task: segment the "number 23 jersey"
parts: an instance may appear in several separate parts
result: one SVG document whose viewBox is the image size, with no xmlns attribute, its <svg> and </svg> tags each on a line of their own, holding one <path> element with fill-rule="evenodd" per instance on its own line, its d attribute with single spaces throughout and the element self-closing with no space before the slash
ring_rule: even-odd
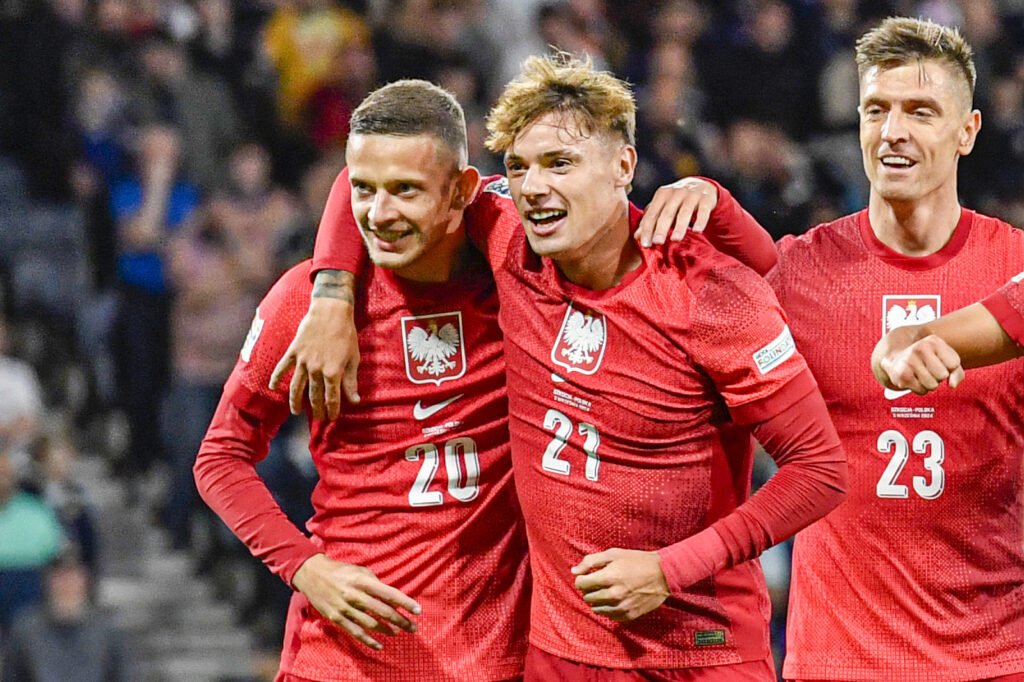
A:
<svg viewBox="0 0 1024 682">
<path fill-rule="evenodd" d="M 844 503 L 798 535 L 795 543 L 785 669 L 786 678 L 914 681 L 971 680 L 1024 670 L 1024 527 L 1022 523 L 1024 448 L 1024 361 L 970 371 L 965 382 L 953 391 L 945 385 L 925 396 L 885 389 L 874 380 L 869 361 L 872 348 L 886 331 L 904 324 L 921 323 L 979 300 L 1021 269 L 1024 258 L 1024 235 L 1002 222 L 965 209 L 950 242 L 941 251 L 923 258 L 905 258 L 876 240 L 864 211 L 779 243 L 780 263 L 768 276 L 789 318 L 793 334 L 819 384 L 848 455 L 849 487 Z"/>
</svg>

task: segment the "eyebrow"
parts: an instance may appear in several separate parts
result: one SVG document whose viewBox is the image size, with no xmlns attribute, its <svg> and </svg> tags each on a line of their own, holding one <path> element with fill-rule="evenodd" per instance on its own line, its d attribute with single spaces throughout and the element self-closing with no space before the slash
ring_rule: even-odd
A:
<svg viewBox="0 0 1024 682">
<path fill-rule="evenodd" d="M 580 154 L 567 148 L 558 149 L 543 153 L 540 158 L 543 162 L 558 157 L 570 157 L 575 158 L 579 156 Z M 505 161 L 522 161 L 524 158 L 519 155 L 510 152 L 505 154 Z"/>
<path fill-rule="evenodd" d="M 923 106 L 931 108 L 937 111 L 943 111 L 942 107 L 939 101 L 933 98 L 913 98 L 915 99 L 900 100 L 899 104 L 904 107 L 914 108 Z M 891 105 L 893 101 L 875 96 L 867 98 L 861 106 L 882 105 Z"/>
</svg>

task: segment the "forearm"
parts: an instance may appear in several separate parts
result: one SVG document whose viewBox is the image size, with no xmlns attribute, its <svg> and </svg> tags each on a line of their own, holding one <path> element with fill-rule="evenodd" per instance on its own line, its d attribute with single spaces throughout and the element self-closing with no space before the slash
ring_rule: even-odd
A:
<svg viewBox="0 0 1024 682">
<path fill-rule="evenodd" d="M 1018 357 L 1022 354 L 1022 350 L 1013 340 L 987 305 L 993 306 L 994 296 L 986 300 L 986 305 L 974 304 L 938 318 L 921 326 L 916 335 L 916 340 L 933 334 L 940 337 L 958 353 L 964 368 L 980 367 L 998 363 Z M 996 308 L 996 314 L 1002 311 Z"/>
<path fill-rule="evenodd" d="M 258 419 L 239 410 L 227 398 L 223 398 L 200 449 L 194 468 L 195 481 L 201 497 L 250 550 L 276 574 L 290 584 L 295 572 L 310 557 L 320 551 L 285 515 L 256 471 L 255 464 L 265 455 L 270 439 L 284 417 L 274 420 L 273 428 L 268 428 Z"/>
<path fill-rule="evenodd" d="M 846 484 L 846 464 L 844 454 L 820 393 L 813 391 L 797 401 L 786 411 L 757 425 L 754 434 L 779 464 L 779 471 L 750 499 L 700 533 L 661 550 L 662 567 L 672 592 L 676 593 L 722 569 L 739 564 L 756 557 L 767 548 L 784 540 L 827 513 L 842 500 Z"/>
</svg>

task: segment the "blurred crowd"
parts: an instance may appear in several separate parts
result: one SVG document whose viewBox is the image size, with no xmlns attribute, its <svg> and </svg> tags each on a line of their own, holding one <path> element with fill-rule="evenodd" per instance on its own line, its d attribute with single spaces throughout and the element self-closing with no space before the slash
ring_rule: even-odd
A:
<svg viewBox="0 0 1024 682">
<path fill-rule="evenodd" d="M 1 0 L 0 7 L 0 292 L 0 537 L 0 634 L 11 630 L 16 606 L 43 604 L 52 567 L 80 566 L 91 584 L 97 574 L 99 540 L 72 465 L 81 447 L 106 458 L 134 502 L 155 512 L 175 548 L 193 552 L 198 570 L 214 572 L 245 565 L 251 580 L 239 610 L 247 622 L 263 622 L 266 645 L 276 647 L 286 590 L 199 508 L 190 466 L 261 295 L 286 268 L 311 253 L 316 226 L 333 180 L 342 167 L 350 112 L 373 87 L 401 77 L 427 78 L 454 92 L 467 111 L 472 162 L 488 174 L 502 167 L 482 146 L 487 108 L 527 55 L 554 48 L 582 54 L 633 83 L 639 105 L 639 164 L 631 198 L 642 206 L 660 185 L 693 173 L 718 178 L 776 238 L 859 209 L 867 200 L 857 135 L 857 82 L 851 47 L 863 30 L 890 14 L 920 16 L 960 28 L 977 51 L 977 102 L 985 121 L 975 152 L 961 164 L 960 187 L 964 204 L 1024 226 L 1024 0 L 209 0 Z M 295 423 L 273 449 L 262 471 L 288 513 L 299 522 L 309 514 L 309 493 L 316 480 L 303 446 L 303 425 Z M 774 555 L 767 563 L 778 603 L 784 608 L 787 577 L 785 555 Z"/>
</svg>

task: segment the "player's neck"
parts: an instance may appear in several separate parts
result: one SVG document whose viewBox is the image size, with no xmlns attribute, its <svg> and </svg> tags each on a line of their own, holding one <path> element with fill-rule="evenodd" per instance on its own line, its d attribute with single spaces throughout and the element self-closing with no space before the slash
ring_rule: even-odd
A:
<svg viewBox="0 0 1024 682">
<path fill-rule="evenodd" d="M 642 259 L 639 249 L 633 239 L 629 221 L 628 202 L 625 202 L 621 212 L 617 212 L 614 219 L 610 221 L 606 227 L 597 232 L 592 240 L 573 253 L 554 259 L 566 279 L 578 286 L 597 291 L 607 289 L 618 285 L 628 273 L 640 266 Z"/>
<path fill-rule="evenodd" d="M 936 196 L 908 202 L 887 201 L 872 190 L 869 202 L 869 218 L 873 232 L 882 243 L 901 254 L 912 257 L 922 257 L 938 252 L 949 242 L 960 220 L 961 209 L 953 187 L 951 192 L 944 192 Z"/>
</svg>

